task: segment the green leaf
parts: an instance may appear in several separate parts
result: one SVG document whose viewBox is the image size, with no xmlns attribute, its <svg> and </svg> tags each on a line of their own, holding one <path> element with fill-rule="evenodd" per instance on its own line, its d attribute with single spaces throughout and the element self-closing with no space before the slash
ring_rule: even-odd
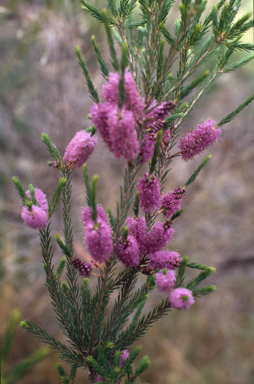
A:
<svg viewBox="0 0 254 384">
<path fill-rule="evenodd" d="M 248 98 L 246 98 L 248 99 L 237 108 L 220 121 L 217 125 L 219 127 L 229 122 L 234 119 L 235 116 L 240 112 L 253 100 L 254 100 L 254 94 Z"/>
<path fill-rule="evenodd" d="M 109 217 L 111 226 L 114 232 L 115 229 L 116 221 L 111 209 L 112 208 L 107 208 L 107 210 Z"/>
<path fill-rule="evenodd" d="M 94 86 L 88 71 L 88 69 L 81 55 L 79 46 L 77 46 L 76 49 L 76 54 L 79 60 L 79 63 L 81 67 L 83 70 L 84 75 L 86 79 L 87 86 L 92 99 L 97 103 L 99 102 L 98 92 L 97 91 Z"/>
<path fill-rule="evenodd" d="M 16 330 L 21 314 L 19 310 L 18 309 L 14 309 L 11 313 L 7 328 L 4 334 L 1 350 L 0 363 L 0 365 L 3 370 L 6 361 L 8 357 L 10 350 L 11 347 L 13 343 Z"/>
<path fill-rule="evenodd" d="M 56 189 L 54 193 L 52 198 L 49 203 L 48 215 L 49 219 L 57 208 L 58 204 L 60 203 L 61 199 L 62 190 L 67 181 L 67 179 L 62 177 L 63 178 L 60 178 Z"/>
<path fill-rule="evenodd" d="M 83 174 L 84 179 L 86 188 L 86 198 L 87 204 L 90 208 L 91 206 L 91 198 L 92 200 L 91 187 L 89 181 L 87 170 L 87 164 L 83 164 L 82 166 Z"/>
<path fill-rule="evenodd" d="M 188 282 L 186 288 L 191 290 L 192 289 L 198 285 L 204 280 L 208 277 L 214 272 L 215 272 L 215 268 L 213 267 L 208 267 L 200 273 L 197 277 L 192 279 L 192 280 Z"/>
<path fill-rule="evenodd" d="M 46 347 L 43 347 L 38 350 L 34 352 L 31 356 L 25 359 L 19 363 L 13 368 L 11 372 L 4 377 L 5 384 L 11 384 L 15 383 L 28 372 L 38 363 L 42 360 L 47 356 L 48 356 L 50 350 Z"/>
<path fill-rule="evenodd" d="M 72 256 L 72 255 L 69 250 L 69 249 L 60 238 L 58 234 L 55 234 L 54 236 L 59 246 L 64 254 L 69 258 L 73 257 Z"/>
<path fill-rule="evenodd" d="M 103 9 L 102 12 L 102 18 L 105 25 L 106 33 L 107 35 L 109 48 L 111 57 L 111 61 L 114 68 L 117 72 L 119 69 L 119 64 L 114 46 L 113 38 L 112 35 L 110 27 L 106 9 Z"/>
<path fill-rule="evenodd" d="M 203 162 L 200 165 L 191 176 L 186 183 L 185 186 L 186 187 L 192 183 L 196 178 L 201 170 L 206 164 L 210 159 L 212 157 L 211 155 L 207 155 Z"/>
<path fill-rule="evenodd" d="M 18 193 L 21 198 L 23 203 L 27 200 L 27 196 L 24 189 L 19 180 L 17 176 L 16 178 L 15 175 L 12 179 L 13 182 L 17 191 L 18 191 Z"/>
<path fill-rule="evenodd" d="M 150 176 L 155 170 L 155 168 L 157 163 L 159 150 L 163 134 L 163 130 L 159 130 L 157 134 L 157 140 L 156 142 L 154 151 L 153 156 L 151 161 L 150 172 Z"/>
<path fill-rule="evenodd" d="M 93 221 L 96 222 L 97 217 L 96 200 L 96 192 L 97 184 L 99 177 L 98 175 L 94 175 L 92 178 L 91 185 L 91 199 L 92 217 Z"/>
<path fill-rule="evenodd" d="M 97 46 L 96 40 L 94 35 L 92 35 L 91 40 L 94 47 L 95 52 L 97 56 L 98 61 L 100 65 L 101 71 L 104 77 L 107 78 L 109 73 L 108 69 L 102 57 L 101 52 L 98 45 Z"/>
<path fill-rule="evenodd" d="M 202 296 L 212 293 L 216 291 L 216 287 L 213 285 L 209 286 L 206 286 L 201 288 L 195 287 L 192 291 L 193 296 L 196 297 Z"/>
<path fill-rule="evenodd" d="M 52 144 L 50 139 L 47 133 L 42 133 L 41 139 L 43 143 L 45 143 L 48 149 L 48 151 L 51 157 L 58 163 L 62 162 L 61 161 L 61 157 L 59 152 L 53 144 Z"/>
</svg>

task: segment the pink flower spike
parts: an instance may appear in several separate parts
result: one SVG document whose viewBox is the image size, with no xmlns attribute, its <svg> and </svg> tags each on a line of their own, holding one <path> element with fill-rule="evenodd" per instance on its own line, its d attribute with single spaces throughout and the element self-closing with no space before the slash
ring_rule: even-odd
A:
<svg viewBox="0 0 254 384">
<path fill-rule="evenodd" d="M 129 235 L 133 236 L 136 240 L 138 245 L 139 251 L 139 255 L 141 256 L 147 252 L 147 227 L 146 222 L 144 217 L 138 218 L 140 217 L 133 217 L 135 218 L 128 217 L 126 221 L 129 229 Z"/>
<path fill-rule="evenodd" d="M 167 250 L 163 251 L 159 251 L 152 254 L 149 254 L 148 257 L 150 260 L 151 267 L 155 270 L 160 269 L 170 269 L 174 270 L 174 269 L 178 268 L 182 260 L 182 259 L 178 253 L 174 251 L 170 251 Z"/>
<path fill-rule="evenodd" d="M 82 220 L 84 227 L 88 222 L 88 221 L 92 220 L 91 209 L 90 207 L 83 207 L 81 213 L 81 222 Z M 108 221 L 108 217 L 103 208 L 102 205 L 97 204 L 96 207 L 97 213 L 97 217 L 105 221 Z"/>
<path fill-rule="evenodd" d="M 139 156 L 141 160 L 141 164 L 142 163 L 146 162 L 152 158 L 154 152 L 156 141 L 157 140 L 155 134 L 151 132 L 148 132 L 144 137 L 141 142 L 141 148 Z"/>
<path fill-rule="evenodd" d="M 48 213 L 48 204 L 46 196 L 42 190 L 38 188 L 35 188 L 35 197 L 37 201 L 38 205 L 38 206 L 42 208 L 44 212 Z M 27 197 L 31 200 L 31 196 L 29 190 L 27 190 L 26 193 Z"/>
<path fill-rule="evenodd" d="M 98 104 L 93 104 L 90 109 L 91 116 L 93 124 L 95 124 L 98 130 L 98 131 L 105 143 L 108 147 L 111 152 L 112 150 L 112 143 L 111 136 L 110 134 L 108 121 L 115 108 L 115 105 L 110 103 L 100 103 Z"/>
<path fill-rule="evenodd" d="M 123 349 L 122 354 L 120 361 L 119 366 L 122 367 L 124 361 L 129 357 L 129 353 L 128 350 L 124 350 Z"/>
<path fill-rule="evenodd" d="M 180 209 L 181 202 L 183 197 L 186 193 L 186 189 L 184 188 L 179 187 L 172 192 L 170 192 L 166 194 L 162 197 L 162 207 L 164 216 L 169 217 L 170 217 Z"/>
<path fill-rule="evenodd" d="M 91 133 L 89 133 L 83 130 L 76 133 L 74 137 L 70 142 L 66 149 L 65 154 L 63 159 L 68 162 L 73 162 L 75 163 L 74 168 L 80 168 L 87 160 L 92 153 L 98 141 L 96 136 L 91 136 Z"/>
<path fill-rule="evenodd" d="M 193 159 L 195 155 L 200 154 L 205 150 L 211 145 L 215 144 L 221 134 L 221 130 L 219 128 L 215 128 L 215 122 L 209 118 L 208 120 L 204 122 L 196 128 L 186 135 L 180 138 L 179 147 L 181 151 L 182 158 L 186 161 Z"/>
<path fill-rule="evenodd" d="M 124 76 L 124 84 L 125 94 L 124 107 L 128 110 L 132 111 L 135 116 L 139 119 L 141 119 L 143 115 L 143 110 L 144 106 L 143 101 L 137 89 L 137 87 L 132 75 L 128 68 L 126 68 Z M 117 73 L 110 73 L 108 79 L 108 83 L 103 88 L 102 94 L 106 102 L 111 104 L 118 105 L 119 97 L 119 89 L 120 75 Z"/>
<path fill-rule="evenodd" d="M 126 240 L 121 239 L 117 247 L 117 248 L 116 252 L 119 259 L 127 268 L 136 268 L 139 264 L 140 260 L 139 259 L 139 253 L 138 246 L 137 242 L 133 236 L 129 235 L 128 236 Z"/>
<path fill-rule="evenodd" d="M 140 206 L 142 209 L 150 214 L 154 211 L 158 209 L 161 205 L 160 188 L 160 184 L 158 180 L 153 174 L 149 176 L 145 173 L 143 178 L 140 178 L 137 187 L 140 193 Z"/>
<path fill-rule="evenodd" d="M 112 151 L 117 158 L 123 157 L 124 159 L 128 161 L 135 158 L 138 154 L 139 150 L 139 145 L 137 133 L 135 126 L 135 119 L 132 111 L 130 111 L 124 108 L 120 111 L 117 105 L 112 112 L 110 118 L 110 134 L 112 146 Z"/>
<path fill-rule="evenodd" d="M 174 233 L 174 229 L 173 229 L 168 221 L 164 223 L 158 222 L 154 224 L 154 225 L 151 230 L 148 234 L 147 239 L 147 249 L 149 253 L 153 253 L 159 251 L 166 246 L 167 246 L 168 242 L 172 239 Z M 163 268 L 165 267 L 160 267 Z"/>
<path fill-rule="evenodd" d="M 111 236 L 111 229 L 108 223 L 100 218 L 97 218 L 97 222 L 95 223 L 90 219 L 85 226 L 85 240 L 89 251 L 94 260 L 100 263 L 105 262 L 106 259 L 109 259 L 111 254 L 113 250 L 113 244 Z"/>
<path fill-rule="evenodd" d="M 175 287 L 176 277 L 174 270 L 169 270 L 163 269 L 165 270 L 162 270 L 157 273 L 156 274 L 155 284 L 156 284 L 160 292 L 163 292 L 168 293 Z"/>
<path fill-rule="evenodd" d="M 78 258 L 76 257 L 72 259 L 70 263 L 72 264 L 74 268 L 78 270 L 79 274 L 79 276 L 85 276 L 86 278 L 90 276 L 92 269 L 93 268 L 91 268 L 93 264 L 91 263 L 86 263 Z"/>
<path fill-rule="evenodd" d="M 35 205 L 32 205 L 31 211 L 27 206 L 23 207 L 22 211 L 21 216 L 27 226 L 34 229 L 44 229 L 48 222 L 48 215 L 43 208 Z"/>
<path fill-rule="evenodd" d="M 169 296 L 169 300 L 171 304 L 172 307 L 177 309 L 180 310 L 188 309 L 194 302 L 195 301 L 194 299 L 191 291 L 185 288 L 177 288 L 171 292 Z"/>
</svg>

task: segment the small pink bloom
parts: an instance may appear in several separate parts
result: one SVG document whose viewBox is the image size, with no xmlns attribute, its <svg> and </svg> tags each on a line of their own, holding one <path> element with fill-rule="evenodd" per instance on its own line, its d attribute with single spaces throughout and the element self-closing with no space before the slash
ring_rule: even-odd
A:
<svg viewBox="0 0 254 384">
<path fill-rule="evenodd" d="M 71 260 L 71 263 L 75 269 L 77 269 L 79 273 L 79 276 L 82 276 L 89 277 L 91 273 L 92 269 L 93 268 L 91 268 L 93 264 L 91 263 L 86 263 L 78 258 L 76 257 Z"/>
<path fill-rule="evenodd" d="M 166 223 L 156 222 L 154 225 L 151 230 L 148 234 L 147 239 L 147 249 L 149 253 L 153 253 L 159 251 L 163 248 L 168 245 L 168 243 L 172 238 L 174 233 L 174 229 L 173 229 L 168 221 L 164 222 Z"/>
<path fill-rule="evenodd" d="M 83 130 L 76 133 L 74 137 L 70 142 L 66 149 L 65 154 L 63 159 L 69 162 L 73 162 L 75 163 L 74 168 L 80 168 L 87 160 L 92 153 L 98 141 L 96 136 L 91 136 L 91 133 L 87 133 L 87 132 Z"/>
<path fill-rule="evenodd" d="M 42 190 L 38 188 L 35 188 L 35 197 L 37 201 L 39 207 L 41 207 L 47 214 L 48 212 L 48 204 L 46 196 Z M 27 197 L 31 200 L 31 196 L 29 190 L 27 190 L 26 193 Z"/>
<path fill-rule="evenodd" d="M 158 251 L 154 253 L 147 255 L 150 260 L 151 267 L 155 270 L 160 269 L 170 269 L 174 270 L 174 269 L 178 268 L 182 260 L 182 259 L 178 253 L 174 251 L 164 250 L 166 251 Z"/>
<path fill-rule="evenodd" d="M 161 204 L 160 189 L 160 184 L 158 180 L 153 174 L 149 176 L 146 172 L 143 178 L 140 178 L 137 187 L 140 193 L 140 206 L 142 209 L 150 214 L 151 213 L 159 208 Z"/>
<path fill-rule="evenodd" d="M 174 270 L 162 270 L 157 273 L 156 274 L 155 284 L 156 284 L 160 292 L 164 292 L 168 293 L 175 287 L 176 277 Z"/>
<path fill-rule="evenodd" d="M 196 128 L 186 135 L 180 138 L 179 147 L 181 151 L 182 158 L 186 161 L 193 159 L 195 155 L 200 154 L 205 150 L 211 145 L 215 144 L 221 133 L 221 131 L 219 128 L 215 128 L 215 122 L 209 118 L 208 120 L 204 122 Z"/>
<path fill-rule="evenodd" d="M 137 217 L 133 217 L 135 218 L 128 217 L 126 221 L 129 229 L 129 235 L 133 236 L 136 240 L 138 245 L 139 251 L 139 255 L 141 256 L 147 252 L 147 227 L 146 222 L 144 217 L 139 218 Z"/>
<path fill-rule="evenodd" d="M 186 193 L 186 189 L 184 188 L 179 187 L 172 192 L 166 193 L 168 194 L 163 195 L 161 203 L 162 203 L 163 214 L 167 217 L 170 217 L 180 209 L 181 201 L 182 203 L 182 198 Z"/>
<path fill-rule="evenodd" d="M 81 221 L 82 221 L 84 226 L 92 219 L 91 210 L 91 208 L 87 206 L 88 207 L 83 207 L 81 211 Z M 108 221 L 108 217 L 103 208 L 102 205 L 96 204 L 97 217 L 105 221 Z"/>
<path fill-rule="evenodd" d="M 119 365 L 121 368 L 123 363 L 129 356 L 129 354 L 128 350 L 124 350 L 123 349 L 122 354 Z"/>
<path fill-rule="evenodd" d="M 126 240 L 121 239 L 117 247 L 117 251 L 116 252 L 119 259 L 127 268 L 136 268 L 139 264 L 140 260 L 139 259 L 139 252 L 138 245 L 136 240 L 133 236 L 129 235 L 128 236 Z"/>
<path fill-rule="evenodd" d="M 110 256 L 113 250 L 113 244 L 111 236 L 111 229 L 109 223 L 101 218 L 97 218 L 97 222 L 95 223 L 91 220 L 88 221 L 85 226 L 85 240 L 89 251 L 94 260 L 101 263 L 110 258 Z"/>
<path fill-rule="evenodd" d="M 172 307 L 177 309 L 179 310 L 183 310 L 188 308 L 194 303 L 194 299 L 191 291 L 185 288 L 177 288 L 171 292 L 169 296 L 169 300 L 171 304 Z"/>
<path fill-rule="evenodd" d="M 31 211 L 27 206 L 23 207 L 22 211 L 21 216 L 25 223 L 25 224 L 34 229 L 44 229 L 48 222 L 48 216 L 47 212 L 44 211 L 43 208 L 35 205 L 32 205 Z"/>
<path fill-rule="evenodd" d="M 90 109 L 91 116 L 93 124 L 95 124 L 97 128 L 99 133 L 104 141 L 108 147 L 111 152 L 112 150 L 112 140 L 110 130 L 110 126 L 109 119 L 115 108 L 115 105 L 108 102 L 106 103 L 93 104 Z"/>
<path fill-rule="evenodd" d="M 135 126 L 135 119 L 132 111 L 130 111 L 124 108 L 120 111 L 117 105 L 110 116 L 110 134 L 112 145 L 112 151 L 117 158 L 123 157 L 124 159 L 128 161 L 135 158 L 138 154 L 139 149 L 139 145 L 137 133 Z"/>
</svg>

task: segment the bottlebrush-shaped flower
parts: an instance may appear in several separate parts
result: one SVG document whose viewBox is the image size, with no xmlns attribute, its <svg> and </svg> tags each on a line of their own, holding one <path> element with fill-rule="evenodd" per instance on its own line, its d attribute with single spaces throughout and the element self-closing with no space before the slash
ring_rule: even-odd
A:
<svg viewBox="0 0 254 384">
<path fill-rule="evenodd" d="M 136 240 L 132 235 L 128 235 L 126 239 L 121 239 L 117 247 L 117 248 L 116 252 L 119 259 L 126 267 L 130 268 L 134 268 L 138 266 L 139 264 L 139 252 L 138 245 Z"/>
<path fill-rule="evenodd" d="M 70 142 L 66 149 L 65 154 L 63 159 L 69 162 L 72 162 L 76 164 L 74 164 L 74 168 L 80 168 L 87 160 L 92 153 L 98 141 L 96 136 L 91 136 L 91 133 L 89 133 L 83 130 L 76 133 L 74 137 Z"/>
<path fill-rule="evenodd" d="M 156 134 L 161 128 L 162 130 L 165 123 L 165 118 L 170 115 L 170 111 L 175 108 L 176 105 L 171 101 L 167 101 L 155 107 L 147 114 L 145 119 L 146 121 L 146 128 L 147 132 L 142 140 L 141 145 L 140 155 L 141 163 L 143 163 L 151 159 L 153 155 L 156 141 L 157 139 Z M 163 134 L 162 140 L 167 144 L 170 140 L 171 135 L 168 128 Z M 152 101 L 151 108 L 156 104 L 156 101 Z"/>
<path fill-rule="evenodd" d="M 136 127 L 136 121 L 142 119 L 144 106 L 143 101 L 138 91 L 134 80 L 131 73 L 126 68 L 124 76 L 124 103 L 122 109 L 120 109 L 118 104 L 119 100 L 119 89 L 120 75 L 117 73 L 110 73 L 108 83 L 103 87 L 102 94 L 105 101 L 104 103 L 95 104 L 90 108 L 92 120 L 109 149 L 118 158 L 123 157 L 128 161 L 136 157 L 140 149 Z"/>
<path fill-rule="evenodd" d="M 79 276 L 89 277 L 91 273 L 92 269 L 93 268 L 91 268 L 93 264 L 91 263 L 86 263 L 78 258 L 76 257 L 72 259 L 70 263 L 72 264 L 74 268 L 78 270 L 79 274 Z"/>
<path fill-rule="evenodd" d="M 181 151 L 181 155 L 184 160 L 187 161 L 194 158 L 195 155 L 200 154 L 205 150 L 211 145 L 215 144 L 221 133 L 221 131 L 219 128 L 215 128 L 215 122 L 209 118 L 208 120 L 204 122 L 196 128 L 186 135 L 180 138 L 179 147 Z"/>
<path fill-rule="evenodd" d="M 25 224 L 34 229 L 44 229 L 48 222 L 48 215 L 41 207 L 34 205 L 33 204 L 30 210 L 28 207 L 23 207 L 22 211 L 21 216 L 25 223 Z"/>
<path fill-rule="evenodd" d="M 127 67 L 124 76 L 124 89 L 125 93 L 124 106 L 127 110 L 131 110 L 137 119 L 141 119 L 143 115 L 143 109 L 144 107 L 143 100 L 138 92 L 136 84 L 131 73 Z M 103 98 L 104 96 L 105 101 L 115 105 L 118 104 L 119 98 L 119 89 L 120 75 L 117 73 L 110 73 L 108 79 L 108 83 L 103 87 L 102 94 Z"/>
<path fill-rule="evenodd" d="M 160 207 L 161 203 L 160 190 L 160 184 L 158 180 L 153 174 L 149 176 L 146 172 L 143 178 L 140 178 L 137 187 L 140 193 L 140 206 L 142 209 L 150 214 L 151 213 Z"/>
<path fill-rule="evenodd" d="M 154 225 L 151 230 L 148 234 L 147 239 L 147 249 L 149 253 L 153 253 L 159 251 L 167 245 L 168 243 L 172 238 L 174 233 L 174 229 L 173 229 L 168 221 L 164 222 L 166 223 L 156 222 Z"/>
<path fill-rule="evenodd" d="M 178 268 L 182 260 L 182 259 L 178 253 L 174 251 L 170 251 L 166 250 L 164 251 L 159 251 L 152 254 L 149 254 L 148 257 L 150 260 L 151 267 L 155 270 L 160 269 L 173 269 L 171 270 Z"/>
<path fill-rule="evenodd" d="M 44 229 L 48 222 L 48 204 L 46 196 L 43 192 L 43 191 L 35 187 L 35 191 L 34 195 L 38 205 L 32 205 L 31 208 L 27 207 L 28 206 L 23 207 L 21 214 L 22 219 L 24 220 L 25 224 L 34 229 Z M 29 191 L 27 189 L 26 193 L 28 200 L 32 201 L 32 199 Z"/>
<path fill-rule="evenodd" d="M 84 227 L 88 222 L 88 221 L 92 219 L 91 208 L 89 207 L 83 207 L 81 211 L 81 222 L 82 220 Z M 108 217 L 103 208 L 102 205 L 97 204 L 96 207 L 97 217 L 105 221 L 108 221 Z"/>
<path fill-rule="evenodd" d="M 181 202 L 183 197 L 186 193 L 186 189 L 184 188 L 179 187 L 172 192 L 170 192 L 164 195 L 161 200 L 163 212 L 164 216 L 169 217 L 170 217 L 180 209 Z"/>
<path fill-rule="evenodd" d="M 115 108 L 115 105 L 110 103 L 99 103 L 97 104 L 93 104 L 90 109 L 91 116 L 93 124 L 96 126 L 98 131 L 105 143 L 108 147 L 111 152 L 112 150 L 112 142 L 110 130 L 109 120 Z"/>
<path fill-rule="evenodd" d="M 155 283 L 157 286 L 160 292 L 163 292 L 168 293 L 175 287 L 176 277 L 174 270 L 169 270 L 165 269 L 156 273 Z"/>
<path fill-rule="evenodd" d="M 179 310 L 183 310 L 188 308 L 194 303 L 194 299 L 191 291 L 185 288 L 177 288 L 171 292 L 169 296 L 169 300 L 171 304 L 172 307 L 177 309 Z"/>
<path fill-rule="evenodd" d="M 136 240 L 138 245 L 139 250 L 139 254 L 140 256 L 146 253 L 147 251 L 147 227 L 146 222 L 144 217 L 138 218 L 140 217 L 133 217 L 135 218 L 128 217 L 126 221 L 129 229 L 129 235 L 133 236 Z"/>
<path fill-rule="evenodd" d="M 47 198 L 45 194 L 41 189 L 37 188 L 35 188 L 35 196 L 38 206 L 42 208 L 47 214 L 48 212 L 48 205 Z M 31 200 L 31 196 L 29 190 L 27 190 L 26 193 L 27 197 Z"/>
<path fill-rule="evenodd" d="M 128 161 L 136 157 L 139 151 L 139 145 L 137 133 L 135 126 L 135 119 L 132 111 L 127 110 L 124 108 L 120 111 L 117 105 L 110 116 L 110 134 L 112 146 L 112 151 L 117 158 L 122 157 Z"/>
<path fill-rule="evenodd" d="M 119 366 L 122 367 L 124 361 L 129 357 L 129 353 L 128 350 L 123 350 L 122 353 L 121 360 L 120 358 Z"/>
<path fill-rule="evenodd" d="M 85 226 L 85 240 L 89 251 L 91 255 L 94 260 L 101 263 L 106 261 L 105 260 L 109 258 L 113 250 L 113 244 L 111 236 L 111 229 L 108 222 L 98 217 L 96 224 L 91 220 L 88 221 Z"/>
</svg>

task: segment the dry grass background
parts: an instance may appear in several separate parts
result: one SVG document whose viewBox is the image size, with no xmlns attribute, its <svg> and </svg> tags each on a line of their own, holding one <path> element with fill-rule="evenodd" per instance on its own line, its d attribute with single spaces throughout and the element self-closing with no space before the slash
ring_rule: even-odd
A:
<svg viewBox="0 0 254 384">
<path fill-rule="evenodd" d="M 44 274 L 42 269 L 38 237 L 35 232 L 24 226 L 20 217 L 21 204 L 10 181 L 13 175 L 18 176 L 24 185 L 32 183 L 42 189 L 50 196 L 56 185 L 58 175 L 56 170 L 47 168 L 47 150 L 40 140 L 41 132 L 47 132 L 62 153 L 75 132 L 88 126 L 87 114 L 91 103 L 82 74 L 75 57 L 74 48 L 79 43 L 98 89 L 103 84 L 89 38 L 94 33 L 104 53 L 108 55 L 102 28 L 81 11 L 78 2 L 64 0 L 30 1 L 5 0 L 0 8 L 0 44 L 1 60 L 0 83 L 0 154 L 1 168 L 0 227 L 1 235 L 0 282 L 1 320 L 0 338 L 1 342 L 10 312 L 13 308 L 20 308 L 23 318 L 29 318 L 61 338 L 44 283 Z M 195 183 L 190 186 L 183 204 L 187 208 L 184 214 L 175 224 L 176 232 L 172 248 L 198 262 L 216 266 L 217 272 L 208 281 L 217 286 L 217 293 L 201 299 L 185 313 L 174 311 L 158 322 L 140 342 L 143 346 L 143 353 L 150 356 L 152 365 L 142 379 L 152 384 L 254 384 L 253 354 L 254 314 L 253 280 L 254 272 L 254 238 L 253 234 L 254 214 L 253 196 L 254 184 L 253 166 L 254 162 L 254 108 L 253 103 L 232 122 L 223 127 L 222 139 L 210 152 L 213 157 Z M 199 106 L 185 125 L 186 131 L 204 119 L 210 117 L 218 121 L 254 92 L 253 63 L 237 72 L 221 78 L 205 96 Z M 113 157 L 100 142 L 88 165 L 90 175 L 97 172 L 100 176 L 98 201 L 105 206 L 115 207 L 115 202 L 118 197 L 124 164 Z M 85 205 L 85 192 L 80 171 L 74 174 L 73 218 L 76 253 L 82 258 L 84 250 L 80 220 L 80 207 Z M 56 357 L 52 354 L 18 382 L 22 384 L 59 384 L 60 380 L 55 368 Z M 16 335 L 14 347 L 8 363 L 8 369 L 35 350 L 40 343 L 20 328 Z M 200 157 L 186 164 L 179 159 L 175 160 L 166 189 L 171 190 L 184 183 L 200 162 Z M 53 220 L 53 230 L 61 234 L 61 213 L 59 210 Z M 76 383 L 88 383 L 85 373 L 80 371 Z M 155 291 L 149 300 L 150 305 L 156 303 L 161 295 Z M 251 10 L 251 1 L 245 1 L 243 7 L 245 11 Z M 97 5 L 101 7 L 106 2 L 97 0 Z M 251 34 L 245 38 L 252 41 Z M 56 260 L 61 255 L 56 251 Z"/>
</svg>

